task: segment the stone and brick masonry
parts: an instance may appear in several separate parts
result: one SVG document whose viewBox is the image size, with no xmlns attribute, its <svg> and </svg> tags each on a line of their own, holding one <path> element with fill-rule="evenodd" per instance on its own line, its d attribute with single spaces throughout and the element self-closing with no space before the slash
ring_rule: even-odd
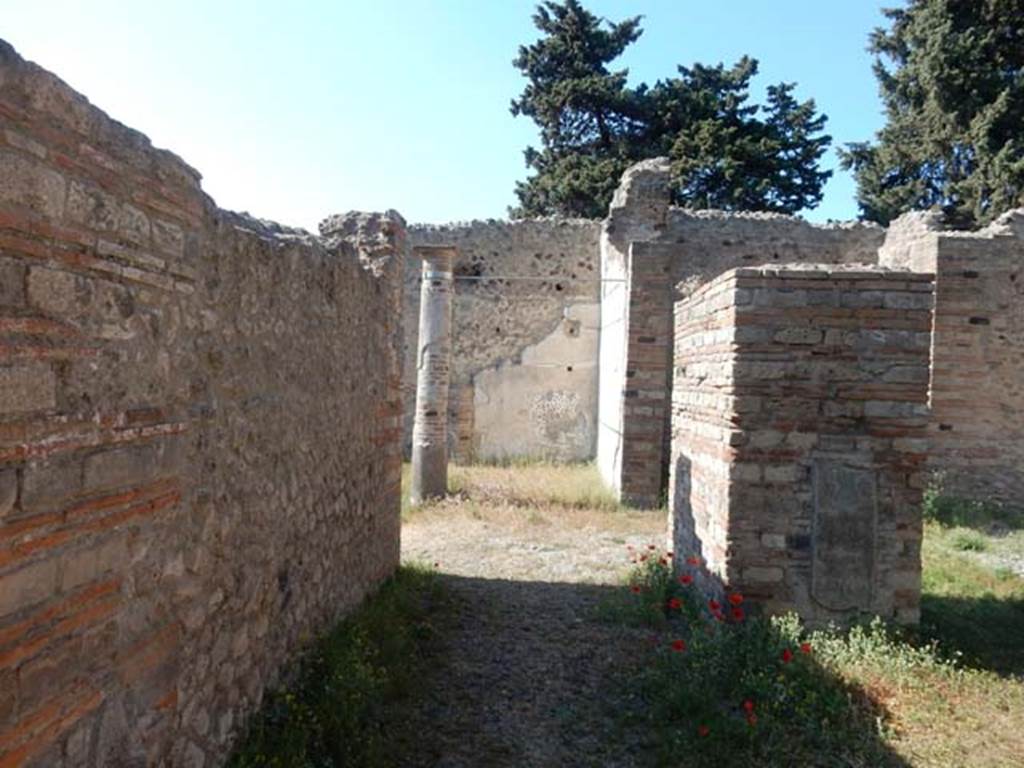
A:
<svg viewBox="0 0 1024 768">
<path fill-rule="evenodd" d="M 199 175 L 178 158 L 106 116 L 57 78 L 24 60 L 0 40 L 0 766 L 216 766 L 287 660 L 314 634 L 338 618 L 395 569 L 399 552 L 401 297 L 405 224 L 395 213 L 342 215 L 323 222 L 322 238 L 220 210 L 200 190 Z"/>
<path fill-rule="evenodd" d="M 979 232 L 945 232 L 934 214 L 909 213 L 892 224 L 879 255 L 881 264 L 902 266 L 936 274 L 936 297 L 933 327 L 928 468 L 942 477 L 942 486 L 947 493 L 973 499 L 994 500 L 1020 509 L 1024 502 L 1024 281 L 1024 209 L 1009 212 Z"/>
<path fill-rule="evenodd" d="M 702 556 L 714 581 L 705 587 L 736 589 L 772 613 L 794 610 L 810 621 L 846 620 L 862 612 L 913 624 L 918 618 L 920 584 L 921 492 L 924 482 L 933 275 L 879 268 L 825 266 L 744 267 L 727 272 L 676 303 L 671 486 L 671 533 L 675 552 Z"/>
<path fill-rule="evenodd" d="M 398 558 L 401 446 L 410 433 L 414 383 L 420 262 L 407 258 L 406 225 L 396 213 L 331 216 L 317 236 L 218 209 L 201 190 L 197 171 L 114 120 L 0 40 L 0 765 L 214 765 L 303 641 L 340 616 L 392 571 Z M 674 548 L 701 551 L 715 577 L 709 588 L 738 587 L 773 611 L 794 608 L 813 621 L 873 612 L 911 623 L 917 618 L 921 492 L 927 472 L 942 471 L 952 492 L 1018 504 L 1024 495 L 1023 211 L 1011 212 L 980 233 L 944 233 L 928 215 L 911 214 L 885 230 L 862 224 L 816 226 L 788 216 L 685 211 L 670 206 L 668 165 L 655 158 L 628 169 L 604 222 L 550 220 L 414 227 L 414 244 L 456 247 L 456 288 L 449 420 L 455 457 L 596 459 L 607 482 L 626 500 L 651 505 L 661 499 L 670 467 Z"/>
</svg>

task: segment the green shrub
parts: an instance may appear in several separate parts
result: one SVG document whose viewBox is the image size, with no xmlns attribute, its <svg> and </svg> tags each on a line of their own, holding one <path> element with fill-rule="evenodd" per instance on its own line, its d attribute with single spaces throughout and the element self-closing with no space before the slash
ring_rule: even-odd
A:
<svg viewBox="0 0 1024 768">
<path fill-rule="evenodd" d="M 1004 509 L 995 503 L 978 500 L 966 499 L 946 494 L 941 474 L 924 491 L 922 501 L 922 514 L 925 520 L 933 521 L 947 527 L 965 527 L 974 528 L 986 526 L 994 522 L 1001 522 L 1012 520 L 1012 516 Z"/>
</svg>

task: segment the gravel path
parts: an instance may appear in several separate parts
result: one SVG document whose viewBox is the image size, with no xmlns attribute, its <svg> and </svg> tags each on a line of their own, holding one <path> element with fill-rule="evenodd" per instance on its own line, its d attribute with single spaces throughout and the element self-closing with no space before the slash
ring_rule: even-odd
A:
<svg viewBox="0 0 1024 768">
<path fill-rule="evenodd" d="M 600 601 L 618 589 L 627 564 L 626 544 L 639 547 L 664 538 L 664 513 L 604 512 L 461 503 L 456 500 L 413 515 L 403 528 L 403 560 L 437 565 L 451 601 L 436 619 L 436 658 L 408 724 L 413 743 L 408 765 L 446 768 L 528 766 L 642 766 L 649 751 L 640 735 L 620 726 L 622 710 L 637 706 L 629 695 L 628 682 L 648 633 L 601 621 L 596 613 Z"/>
</svg>

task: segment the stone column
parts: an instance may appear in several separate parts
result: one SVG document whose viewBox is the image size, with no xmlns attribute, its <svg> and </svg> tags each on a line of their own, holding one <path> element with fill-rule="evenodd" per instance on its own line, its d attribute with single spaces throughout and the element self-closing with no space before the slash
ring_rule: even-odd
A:
<svg viewBox="0 0 1024 768">
<path fill-rule="evenodd" d="M 412 478 L 410 500 L 412 505 L 418 505 L 429 499 L 444 496 L 447 490 L 447 472 L 448 398 L 451 362 L 451 328 L 454 260 L 457 252 L 454 246 L 415 247 L 414 252 L 423 260 L 417 364 L 417 384 L 412 446 Z"/>
</svg>

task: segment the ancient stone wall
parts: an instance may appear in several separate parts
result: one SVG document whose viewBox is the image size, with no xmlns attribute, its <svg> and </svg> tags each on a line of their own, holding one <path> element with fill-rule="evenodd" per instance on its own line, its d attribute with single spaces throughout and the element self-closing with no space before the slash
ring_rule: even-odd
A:
<svg viewBox="0 0 1024 768">
<path fill-rule="evenodd" d="M 907 264 L 913 268 L 937 273 L 930 393 L 933 416 L 929 429 L 929 469 L 941 475 L 943 489 L 948 493 L 974 499 L 994 500 L 1019 507 L 1024 505 L 1024 393 L 1024 211 L 1014 211 L 977 233 L 944 232 L 932 214 L 908 214 L 892 224 L 880 256 L 884 263 Z"/>
<path fill-rule="evenodd" d="M 0 766 L 217 765 L 283 665 L 315 633 L 337 619 L 393 570 L 398 560 L 400 453 L 400 301 L 404 226 L 398 214 L 342 216 L 325 221 L 322 238 L 218 210 L 200 189 L 199 175 L 180 159 L 112 120 L 52 75 L 26 62 L 0 40 Z"/>
<path fill-rule="evenodd" d="M 511 457 L 544 457 L 562 460 L 585 460 L 593 457 L 596 437 L 597 360 L 599 307 L 598 221 L 544 219 L 513 221 L 483 221 L 439 226 L 417 225 L 409 228 L 412 246 L 454 245 L 458 250 L 453 321 L 453 371 L 449 404 L 453 457 L 458 460 L 498 460 Z M 410 262 L 405 272 L 405 449 L 410 445 L 415 388 L 420 275 L 417 263 Z"/>
<path fill-rule="evenodd" d="M 933 277 L 924 273 L 823 265 L 815 267 L 739 268 L 699 288 L 676 304 L 671 501 L 673 545 L 676 552 L 701 555 L 717 586 L 738 590 L 773 614 L 793 609 L 814 623 L 849 619 L 863 611 L 914 624 L 919 616 L 921 519 L 919 508 L 926 456 L 927 394 Z"/>
<path fill-rule="evenodd" d="M 813 225 L 799 218 L 774 214 L 734 214 L 715 211 L 694 212 L 669 206 L 668 164 L 659 159 L 641 162 L 627 171 L 613 201 L 602 239 L 602 270 L 609 274 L 623 274 L 627 281 L 630 306 L 643 308 L 631 316 L 650 326 L 671 325 L 671 302 L 662 299 L 662 284 L 642 278 L 637 284 L 625 268 L 632 244 L 645 243 L 647 255 L 667 262 L 668 280 L 689 292 L 729 269 L 749 264 L 848 263 L 874 263 L 886 232 L 871 224 Z M 649 333 L 629 333 L 630 308 L 608 305 L 601 324 L 614 332 L 602 338 L 598 461 L 604 478 L 627 500 L 650 506 L 662 496 L 667 478 L 669 420 L 667 407 L 670 375 L 668 355 L 649 349 L 652 345 L 663 348 L 670 346 L 663 337 L 652 341 Z M 660 424 L 655 420 L 637 421 L 632 410 L 638 391 L 647 391 L 647 402 L 638 404 L 644 414 L 660 407 L 665 414 Z M 642 461 L 648 471 L 639 473 L 627 470 L 626 455 L 633 452 L 633 466 Z M 643 284 L 651 286 L 659 295 L 648 298 L 637 295 Z M 656 382 L 665 382 L 659 403 Z M 617 333 L 615 323 L 618 317 L 626 319 Z M 651 461 L 661 467 L 660 471 L 650 471 Z"/>
</svg>

